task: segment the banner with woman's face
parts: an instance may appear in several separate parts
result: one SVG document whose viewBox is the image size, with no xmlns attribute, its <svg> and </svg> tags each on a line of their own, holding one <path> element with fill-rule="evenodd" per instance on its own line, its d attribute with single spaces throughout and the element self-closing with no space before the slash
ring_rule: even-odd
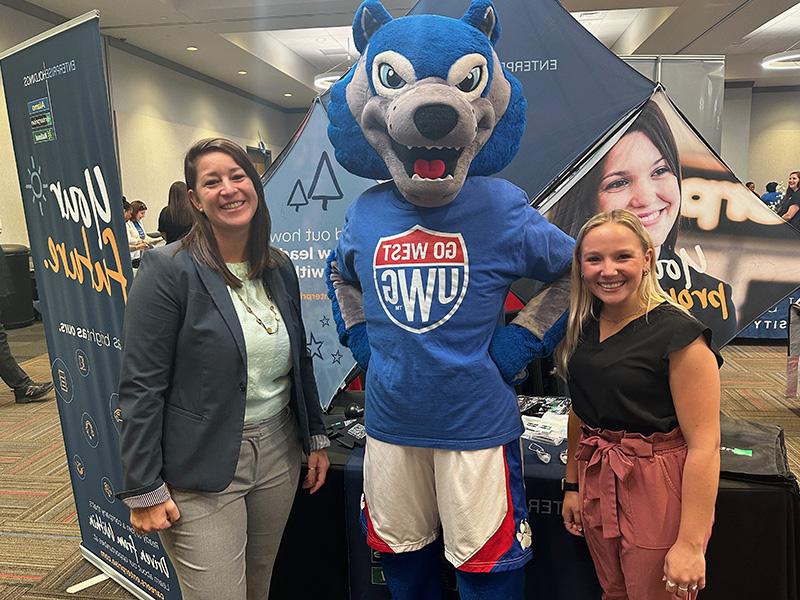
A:
<svg viewBox="0 0 800 600">
<path fill-rule="evenodd" d="M 596 213 L 619 208 L 630 210 L 638 216 L 650 234 L 657 252 L 658 275 L 662 287 L 676 301 L 713 329 L 716 341 L 721 345 L 731 340 L 736 333 L 800 285 L 800 263 L 796 256 L 800 233 L 785 222 L 743 185 L 684 120 L 662 91 L 655 94 L 620 138 L 596 163 L 544 216 L 574 237 L 585 222 Z"/>
</svg>

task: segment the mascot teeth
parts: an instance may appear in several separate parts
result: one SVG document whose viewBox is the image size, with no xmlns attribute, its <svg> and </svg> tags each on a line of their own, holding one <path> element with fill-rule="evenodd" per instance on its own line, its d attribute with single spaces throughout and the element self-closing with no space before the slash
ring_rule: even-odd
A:
<svg viewBox="0 0 800 600">
<path fill-rule="evenodd" d="M 459 159 L 463 152 L 463 148 L 429 147 L 424 146 L 412 147 L 399 144 L 392 140 L 392 148 L 395 154 L 402 164 L 406 175 L 414 180 L 452 180 Z"/>
</svg>

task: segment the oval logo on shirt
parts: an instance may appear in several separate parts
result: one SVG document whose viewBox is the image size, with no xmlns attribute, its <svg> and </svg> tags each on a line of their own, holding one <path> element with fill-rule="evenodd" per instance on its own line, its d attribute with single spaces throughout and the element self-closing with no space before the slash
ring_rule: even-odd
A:
<svg viewBox="0 0 800 600">
<path fill-rule="evenodd" d="M 469 276 L 468 252 L 461 234 L 436 232 L 417 225 L 401 234 L 381 238 L 376 246 L 373 263 L 374 280 L 377 293 L 383 308 L 390 320 L 407 331 L 420 334 L 434 329 L 445 323 L 456 313 L 467 291 Z"/>
</svg>

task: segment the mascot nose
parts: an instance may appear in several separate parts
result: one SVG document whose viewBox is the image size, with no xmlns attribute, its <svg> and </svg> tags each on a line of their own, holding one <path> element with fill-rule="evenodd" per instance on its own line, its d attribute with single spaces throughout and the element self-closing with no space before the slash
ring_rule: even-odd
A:
<svg viewBox="0 0 800 600">
<path fill-rule="evenodd" d="M 433 104 L 420 107 L 414 113 L 413 120 L 419 132 L 425 137 L 431 140 L 437 140 L 442 138 L 451 132 L 458 122 L 458 113 L 454 108 L 448 105 L 440 104 Z"/>
</svg>

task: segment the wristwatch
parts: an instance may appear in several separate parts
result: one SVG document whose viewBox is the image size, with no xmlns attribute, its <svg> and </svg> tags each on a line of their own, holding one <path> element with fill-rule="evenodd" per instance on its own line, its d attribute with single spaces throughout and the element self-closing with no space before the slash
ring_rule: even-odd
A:
<svg viewBox="0 0 800 600">
<path fill-rule="evenodd" d="M 579 492 L 579 486 L 577 482 L 570 482 L 565 480 L 567 479 L 563 478 L 561 480 L 561 486 L 562 492 Z"/>
</svg>

